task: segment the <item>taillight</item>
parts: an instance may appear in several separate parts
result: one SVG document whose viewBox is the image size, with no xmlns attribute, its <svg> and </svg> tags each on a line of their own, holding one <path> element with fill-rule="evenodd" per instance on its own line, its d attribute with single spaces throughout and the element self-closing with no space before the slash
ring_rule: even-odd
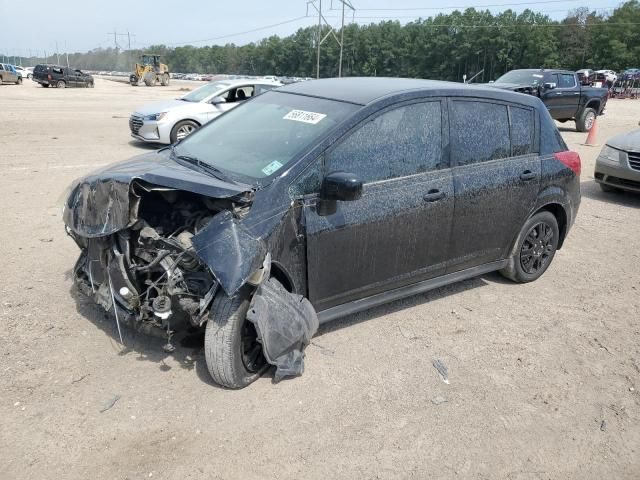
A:
<svg viewBox="0 0 640 480">
<path fill-rule="evenodd" d="M 580 157 L 578 153 L 573 151 L 562 151 L 554 154 L 554 157 L 566 166 L 576 173 L 576 175 L 580 176 L 581 170 L 581 161 Z"/>
</svg>

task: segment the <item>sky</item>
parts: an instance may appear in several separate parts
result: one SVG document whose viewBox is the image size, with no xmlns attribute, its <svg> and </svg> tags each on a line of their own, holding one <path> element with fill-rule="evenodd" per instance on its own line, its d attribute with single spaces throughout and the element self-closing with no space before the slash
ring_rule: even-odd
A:
<svg viewBox="0 0 640 480">
<path fill-rule="evenodd" d="M 317 24 L 317 13 L 303 0 L 246 0 L 239 2 L 208 0 L 115 0 L 89 1 L 67 0 L 56 2 L 49 0 L 0 0 L 0 18 L 4 20 L 0 33 L 0 53 L 18 56 L 42 56 L 45 50 L 49 55 L 56 51 L 83 52 L 96 48 L 114 46 L 114 31 L 120 48 L 127 48 L 129 39 L 133 49 L 155 44 L 174 46 L 189 44 L 199 46 L 230 43 L 241 45 L 273 35 L 285 36 L 293 33 L 299 28 Z M 556 19 L 563 18 L 569 10 L 582 6 L 598 9 L 614 8 L 619 2 L 612 0 L 544 0 L 527 2 L 523 0 L 455 0 L 448 2 L 428 0 L 350 0 L 356 9 L 355 20 L 359 23 L 370 23 L 396 19 L 404 23 L 420 17 L 425 17 L 474 6 L 498 12 L 509 8 L 518 12 L 528 8 L 545 13 Z M 340 22 L 339 0 L 329 0 L 322 0 L 324 14 L 337 27 Z M 347 20 L 352 21 L 353 17 L 347 14 Z"/>
</svg>

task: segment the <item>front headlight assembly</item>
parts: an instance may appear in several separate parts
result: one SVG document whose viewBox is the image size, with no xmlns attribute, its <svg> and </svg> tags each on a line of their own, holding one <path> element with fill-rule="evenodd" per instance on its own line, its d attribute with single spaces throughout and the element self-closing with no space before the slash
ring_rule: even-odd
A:
<svg viewBox="0 0 640 480">
<path fill-rule="evenodd" d="M 166 116 L 168 112 L 162 112 L 160 113 L 159 113 L 148 115 L 144 117 L 145 120 L 156 121 L 160 121 Z"/>
<path fill-rule="evenodd" d="M 597 161 L 605 163 L 619 165 L 620 163 L 620 158 L 623 153 L 619 150 L 613 148 L 608 145 L 604 145 L 598 157 Z"/>
</svg>

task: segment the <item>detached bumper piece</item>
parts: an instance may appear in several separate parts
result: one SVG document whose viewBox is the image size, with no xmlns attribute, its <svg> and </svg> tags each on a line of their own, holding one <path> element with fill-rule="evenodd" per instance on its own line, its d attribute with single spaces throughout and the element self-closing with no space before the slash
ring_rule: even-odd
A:
<svg viewBox="0 0 640 480">
<path fill-rule="evenodd" d="M 300 376 L 304 370 L 304 350 L 310 343 L 319 326 L 319 321 L 315 310 L 309 301 L 302 296 L 290 293 L 273 277 L 261 283 L 254 296 L 246 318 L 255 325 L 258 337 L 258 341 L 262 344 L 264 356 L 269 364 L 277 367 L 274 379 L 277 382 L 288 376 Z"/>
</svg>

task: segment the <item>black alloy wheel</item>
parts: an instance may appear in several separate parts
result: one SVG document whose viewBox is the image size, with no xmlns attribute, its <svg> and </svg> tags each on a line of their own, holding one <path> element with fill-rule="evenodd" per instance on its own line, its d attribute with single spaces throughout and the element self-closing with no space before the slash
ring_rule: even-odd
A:
<svg viewBox="0 0 640 480">
<path fill-rule="evenodd" d="M 520 263 L 524 272 L 530 275 L 534 275 L 546 268 L 555 251 L 554 232 L 552 227 L 544 222 L 540 222 L 532 227 L 525 238 L 520 251 Z"/>
</svg>

